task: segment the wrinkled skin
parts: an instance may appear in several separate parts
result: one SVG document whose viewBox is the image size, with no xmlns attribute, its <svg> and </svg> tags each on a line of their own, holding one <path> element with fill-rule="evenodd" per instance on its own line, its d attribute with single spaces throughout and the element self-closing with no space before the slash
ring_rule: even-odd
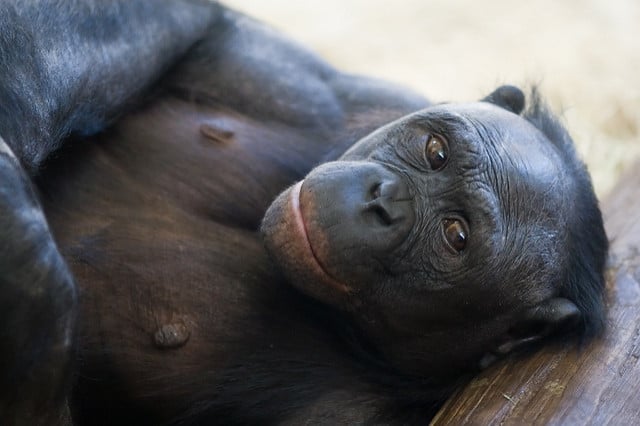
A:
<svg viewBox="0 0 640 426">
<path fill-rule="evenodd" d="M 267 246 L 293 285 L 309 295 L 346 310 L 398 369 L 423 375 L 452 374 L 508 341 L 511 326 L 531 308 L 555 302 L 560 285 L 555 278 L 561 268 L 565 220 L 557 211 L 566 211 L 572 187 L 557 147 L 527 121 L 512 112 L 487 103 L 460 105 L 439 105 L 411 115 L 386 126 L 355 144 L 337 161 L 326 163 L 311 171 L 303 181 L 281 194 L 268 210 L 263 227 Z M 435 134 L 447 141 L 447 163 L 437 171 L 431 168 L 425 154 L 427 141 Z M 448 243 L 445 228 L 451 218 L 463 222 L 467 245 L 459 253 Z M 458 349 L 433 353 L 433 347 Z M 566 306 L 568 318 L 575 314 L 570 304 Z"/>
</svg>

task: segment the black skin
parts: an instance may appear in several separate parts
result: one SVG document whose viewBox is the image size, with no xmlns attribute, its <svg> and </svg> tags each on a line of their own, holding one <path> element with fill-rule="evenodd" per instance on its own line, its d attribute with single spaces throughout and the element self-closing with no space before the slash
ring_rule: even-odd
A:
<svg viewBox="0 0 640 426">
<path fill-rule="evenodd" d="M 554 335 L 594 336 L 603 328 L 603 273 L 607 242 L 590 179 L 575 153 L 571 139 L 534 92 L 527 101 L 521 89 L 503 85 L 479 103 L 430 105 L 424 98 L 387 83 L 341 73 L 268 28 L 219 5 L 189 1 L 125 0 L 93 3 L 94 16 L 73 0 L 51 8 L 43 2 L 4 2 L 0 8 L 1 80 L 2 105 L 0 111 L 0 233 L 0 329 L 1 337 L 0 416 L 5 424 L 178 424 L 424 423 L 462 378 L 507 353 Z M 62 49 L 64 61 L 43 60 Z M 95 54 L 108 47 L 111 55 Z"/>
</svg>

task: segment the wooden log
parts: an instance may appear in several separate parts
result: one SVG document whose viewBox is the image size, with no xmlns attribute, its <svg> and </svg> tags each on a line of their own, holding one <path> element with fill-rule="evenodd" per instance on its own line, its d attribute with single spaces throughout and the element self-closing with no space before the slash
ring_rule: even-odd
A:
<svg viewBox="0 0 640 426">
<path fill-rule="evenodd" d="M 603 213 L 611 247 L 607 287 L 609 306 L 607 328 L 604 336 L 580 348 L 569 344 L 546 347 L 532 355 L 503 361 L 483 372 L 450 398 L 432 421 L 431 425 L 504 425 L 538 424 L 565 425 L 606 424 L 625 425 L 640 424 L 640 163 L 621 179 L 621 181 L 603 204 Z"/>
</svg>

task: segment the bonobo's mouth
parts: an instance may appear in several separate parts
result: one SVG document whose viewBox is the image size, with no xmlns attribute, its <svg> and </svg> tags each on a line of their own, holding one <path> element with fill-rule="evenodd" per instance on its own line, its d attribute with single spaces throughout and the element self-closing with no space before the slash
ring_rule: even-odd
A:
<svg viewBox="0 0 640 426">
<path fill-rule="evenodd" d="M 309 237 L 300 204 L 300 196 L 302 187 L 304 180 L 297 183 L 290 191 L 290 203 L 297 230 L 304 243 L 302 244 L 305 246 L 307 254 L 312 263 L 313 272 L 329 285 L 343 292 L 350 292 L 350 288 L 332 277 L 326 270 L 313 249 L 313 246 Z"/>
</svg>

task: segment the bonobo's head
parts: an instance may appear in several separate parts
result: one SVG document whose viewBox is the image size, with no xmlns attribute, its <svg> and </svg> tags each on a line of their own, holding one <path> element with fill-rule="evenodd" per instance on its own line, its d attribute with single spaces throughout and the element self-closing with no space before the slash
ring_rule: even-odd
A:
<svg viewBox="0 0 640 426">
<path fill-rule="evenodd" d="M 487 363 L 498 356 L 551 335 L 574 332 L 583 336 L 595 334 L 603 328 L 603 272 L 607 247 L 600 211 L 584 166 L 576 156 L 571 138 L 533 92 L 526 109 L 524 93 L 513 86 L 502 86 L 478 103 L 436 105 L 395 121 L 358 142 L 337 161 L 326 163 L 311 171 L 305 179 L 280 195 L 267 212 L 262 226 L 267 248 L 291 284 L 310 296 L 346 312 L 392 366 L 404 372 L 432 376 L 448 376 Z"/>
</svg>

